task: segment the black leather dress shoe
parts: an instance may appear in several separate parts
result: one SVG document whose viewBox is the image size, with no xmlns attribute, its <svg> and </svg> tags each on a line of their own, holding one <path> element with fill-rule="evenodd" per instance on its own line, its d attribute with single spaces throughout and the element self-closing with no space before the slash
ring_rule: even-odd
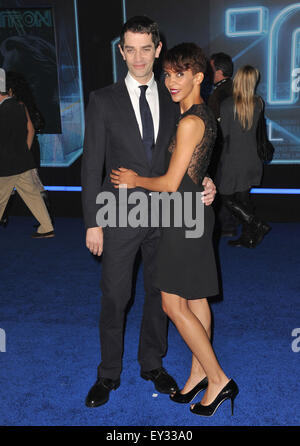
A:
<svg viewBox="0 0 300 446">
<path fill-rule="evenodd" d="M 178 386 L 174 379 L 168 374 L 164 368 L 160 368 L 147 372 L 141 372 L 141 377 L 146 380 L 151 380 L 154 384 L 157 391 L 164 394 L 170 394 L 178 390 L 179 390 Z"/>
<path fill-rule="evenodd" d="M 109 399 L 109 394 L 111 390 L 116 390 L 120 384 L 120 380 L 114 381 L 108 378 L 104 378 L 100 377 L 92 387 L 87 395 L 85 403 L 87 407 L 98 407 L 105 404 Z"/>
</svg>

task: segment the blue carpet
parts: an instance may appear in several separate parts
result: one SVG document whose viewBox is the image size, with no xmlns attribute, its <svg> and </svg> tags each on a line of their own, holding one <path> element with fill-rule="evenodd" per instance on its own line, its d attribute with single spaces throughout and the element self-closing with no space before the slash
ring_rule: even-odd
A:
<svg viewBox="0 0 300 446">
<path fill-rule="evenodd" d="M 99 350 L 98 323 L 100 299 L 99 285 L 101 266 L 85 248 L 82 219 L 56 219 L 56 239 L 31 240 L 33 221 L 30 217 L 12 217 L 6 229 L 0 228 L 0 327 L 6 332 L 6 352 L 0 353 L 1 425 L 8 426 L 289 426 L 300 425 L 299 387 L 300 379 L 300 353 L 292 351 L 292 330 L 300 326 L 299 292 L 300 288 L 300 223 L 277 223 L 259 247 L 254 250 L 229 248 L 225 240 L 221 240 L 220 251 L 223 285 L 223 300 L 212 304 L 215 328 L 213 344 L 220 362 L 226 373 L 237 381 L 240 391 L 236 400 L 234 417 L 230 412 L 230 402 L 226 401 L 212 418 L 204 418 L 191 414 L 188 407 L 172 403 L 167 395 L 156 394 L 153 384 L 140 379 L 137 358 L 138 341 L 143 299 L 143 282 L 140 268 L 137 281 L 135 303 L 128 314 L 123 369 L 120 389 L 111 393 L 109 404 L 96 409 L 86 409 L 84 402 L 87 392 L 96 379 L 96 369 L 100 359 Z M 169 332 L 169 350 L 163 364 L 182 386 L 189 374 L 190 353 L 171 322 Z"/>
</svg>

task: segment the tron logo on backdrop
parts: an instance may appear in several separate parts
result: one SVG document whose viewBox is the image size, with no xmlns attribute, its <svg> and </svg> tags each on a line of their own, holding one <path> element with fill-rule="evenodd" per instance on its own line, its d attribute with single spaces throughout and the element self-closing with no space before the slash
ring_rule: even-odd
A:
<svg viewBox="0 0 300 446">
<path fill-rule="evenodd" d="M 53 26 L 52 21 L 51 10 L 39 11 L 30 10 L 24 11 L 16 11 L 4 11 L 0 12 L 0 28 L 16 28 L 20 33 L 24 34 L 25 30 L 24 27 L 39 27 L 46 26 L 51 27 Z"/>
</svg>

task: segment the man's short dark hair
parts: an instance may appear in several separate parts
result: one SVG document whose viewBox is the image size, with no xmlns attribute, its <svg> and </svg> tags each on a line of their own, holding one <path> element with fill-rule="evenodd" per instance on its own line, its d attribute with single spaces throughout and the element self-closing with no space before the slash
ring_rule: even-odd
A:
<svg viewBox="0 0 300 446">
<path fill-rule="evenodd" d="M 226 54 L 222 52 L 218 53 L 215 53 L 211 55 L 210 60 L 212 60 L 214 64 L 215 70 L 221 70 L 223 74 L 223 76 L 228 77 L 232 77 L 233 73 L 233 63 L 231 57 L 227 54 Z"/>
<path fill-rule="evenodd" d="M 124 36 L 127 31 L 130 31 L 134 33 L 151 34 L 152 36 L 152 40 L 156 48 L 158 47 L 160 40 L 160 36 L 159 31 L 158 24 L 151 19 L 145 16 L 135 16 L 131 18 L 123 25 L 120 36 L 120 43 L 122 50 L 124 47 Z"/>
</svg>

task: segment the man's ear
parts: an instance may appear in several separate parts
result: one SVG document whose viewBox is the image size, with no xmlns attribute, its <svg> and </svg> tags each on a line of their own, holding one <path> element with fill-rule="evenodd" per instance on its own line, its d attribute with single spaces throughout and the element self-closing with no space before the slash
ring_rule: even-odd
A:
<svg viewBox="0 0 300 446">
<path fill-rule="evenodd" d="M 160 41 L 155 51 L 155 58 L 159 58 L 160 53 L 162 48 L 162 42 Z"/>
<path fill-rule="evenodd" d="M 124 52 L 120 44 L 118 44 L 119 50 L 122 56 L 124 61 L 126 60 Z"/>
</svg>

